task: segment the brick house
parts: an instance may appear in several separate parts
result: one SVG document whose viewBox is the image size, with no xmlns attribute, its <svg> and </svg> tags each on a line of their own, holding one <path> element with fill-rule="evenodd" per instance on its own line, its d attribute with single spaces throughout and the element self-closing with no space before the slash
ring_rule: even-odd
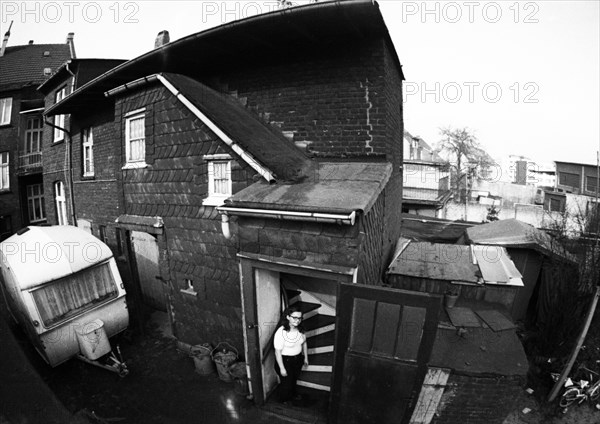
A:
<svg viewBox="0 0 600 424">
<path fill-rule="evenodd" d="M 439 304 L 439 297 L 382 289 L 382 278 L 398 240 L 402 205 L 402 68 L 376 2 L 360 0 L 317 3 L 256 16 L 197 33 L 165 45 L 118 66 L 82 86 L 56 104 L 52 93 L 48 93 L 46 116 L 70 115 L 74 191 L 64 196 L 66 213 L 96 231 L 130 267 L 127 282 L 132 304 L 141 302 L 169 312 L 173 331 L 182 346 L 226 342 L 236 348 L 247 363 L 251 389 L 257 404 L 264 404 L 277 386 L 270 340 L 283 305 L 297 302 L 303 308 L 312 364 L 298 384 L 322 394 L 330 405 L 328 414 L 332 422 L 389 422 L 409 416 L 426 371 Z M 86 175 L 83 149 L 92 137 L 94 175 Z M 405 345 L 397 342 L 411 322 L 425 330 Z M 364 385 L 381 387 L 365 395 Z M 58 155 L 65 153 L 60 146 L 49 146 Z M 375 406 L 388 401 L 386 409 Z M 49 214 L 52 223 L 60 222 Z"/>
<path fill-rule="evenodd" d="M 34 44 L 32 40 L 28 45 L 14 46 L 7 46 L 10 34 L 10 29 L 4 36 L 0 56 L 0 241 L 25 226 L 38 224 L 46 222 L 46 215 L 42 177 L 42 134 L 44 121 L 42 114 L 44 107 L 43 96 L 36 90 L 37 86 L 45 81 L 64 61 L 75 57 L 72 33 L 68 34 L 66 44 Z"/>
</svg>

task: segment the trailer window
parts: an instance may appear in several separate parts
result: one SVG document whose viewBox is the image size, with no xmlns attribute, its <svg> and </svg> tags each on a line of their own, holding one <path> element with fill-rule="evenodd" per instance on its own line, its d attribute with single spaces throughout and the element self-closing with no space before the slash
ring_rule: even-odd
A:
<svg viewBox="0 0 600 424">
<path fill-rule="evenodd" d="M 104 301 L 117 296 L 117 288 L 108 263 L 91 268 L 70 276 L 53 282 L 32 292 L 33 297 L 45 327 L 47 327 L 74 316 Z"/>
</svg>

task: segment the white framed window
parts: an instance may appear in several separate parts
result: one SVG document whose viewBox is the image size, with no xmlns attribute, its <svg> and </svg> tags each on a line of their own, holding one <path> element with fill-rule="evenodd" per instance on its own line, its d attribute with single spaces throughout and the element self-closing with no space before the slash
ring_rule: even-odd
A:
<svg viewBox="0 0 600 424">
<path fill-rule="evenodd" d="M 66 196 L 63 182 L 59 181 L 54 183 L 55 197 L 55 202 L 57 217 L 58 225 L 68 225 L 68 220 L 66 208 Z"/>
<path fill-rule="evenodd" d="M 28 212 L 29 219 L 30 223 L 34 223 L 46 220 L 44 200 L 43 185 L 41 184 L 33 184 L 26 187 L 27 196 Z"/>
<path fill-rule="evenodd" d="M 41 142 L 42 138 L 43 126 L 41 117 L 37 116 L 37 117 L 28 118 L 27 123 L 27 128 L 25 132 L 25 153 L 28 154 L 37 153 L 41 152 Z"/>
<path fill-rule="evenodd" d="M 83 176 L 87 177 L 94 176 L 94 166 L 93 143 L 93 133 L 92 128 L 88 128 L 82 131 L 82 142 L 83 164 Z"/>
<path fill-rule="evenodd" d="M 126 149 L 126 161 L 125 168 L 132 168 L 145 166 L 145 110 L 136 111 L 127 116 L 125 121 Z"/>
<path fill-rule="evenodd" d="M 9 171 L 9 152 L 0 152 L 0 190 L 7 190 L 10 188 Z"/>
<path fill-rule="evenodd" d="M 12 107 L 12 98 L 4 98 L 0 99 L 0 125 L 5 125 L 10 124 L 11 119 Z"/>
<path fill-rule="evenodd" d="M 66 97 L 67 93 L 67 86 L 64 86 L 56 92 L 55 97 L 55 103 L 57 103 L 61 100 Z M 64 140 L 64 131 L 58 128 L 54 128 L 54 132 L 53 141 L 58 142 Z M 56 115 L 54 118 L 54 123 L 57 127 L 64 128 L 65 124 L 65 115 Z"/>
<path fill-rule="evenodd" d="M 204 158 L 208 163 L 208 193 L 207 197 L 203 202 L 204 205 L 215 206 L 219 206 L 223 204 L 225 199 L 226 199 L 232 195 L 231 158 L 228 154 L 216 154 L 214 155 L 205 155 Z"/>
</svg>

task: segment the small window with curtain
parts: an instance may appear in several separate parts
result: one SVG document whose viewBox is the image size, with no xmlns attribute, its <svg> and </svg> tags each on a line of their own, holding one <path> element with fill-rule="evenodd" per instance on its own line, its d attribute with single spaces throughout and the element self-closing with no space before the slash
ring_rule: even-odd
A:
<svg viewBox="0 0 600 424">
<path fill-rule="evenodd" d="M 117 297 L 118 290 L 108 262 L 101 265 L 86 269 L 62 279 L 54 281 L 32 292 L 34 300 L 44 326 L 49 327 L 57 324 L 109 300 Z"/>
<path fill-rule="evenodd" d="M 64 140 L 64 132 L 61 128 L 65 128 L 65 115 L 56 115 L 54 118 L 54 125 L 60 128 L 54 128 L 53 135 L 53 142 L 58 142 Z M 55 98 L 55 103 L 57 103 L 67 96 L 67 85 L 56 91 Z"/>
<path fill-rule="evenodd" d="M 10 190 L 9 169 L 9 152 L 0 152 L 0 191 L 6 190 Z"/>
<path fill-rule="evenodd" d="M 232 194 L 231 157 L 227 154 L 216 154 L 214 155 L 205 155 L 204 158 L 207 162 L 208 174 L 208 196 L 203 202 L 204 205 L 217 206 L 224 204 L 224 200 L 231 196 Z"/>
<path fill-rule="evenodd" d="M 57 220 L 58 225 L 68 225 L 68 221 L 66 205 L 66 195 L 64 185 L 62 181 L 58 181 L 54 183 L 55 197 L 55 201 Z"/>
<path fill-rule="evenodd" d="M 82 131 L 82 135 L 83 171 L 83 177 L 90 177 L 94 176 L 94 166 L 93 143 L 93 135 L 92 128 L 87 128 Z"/>
<path fill-rule="evenodd" d="M 11 119 L 12 107 L 12 98 L 1 98 L 0 101 L 0 125 L 6 125 L 10 124 Z"/>
<path fill-rule="evenodd" d="M 125 149 L 126 155 L 125 168 L 130 168 L 143 167 L 146 165 L 145 160 L 145 113 L 143 110 L 130 114 L 125 121 L 125 139 L 126 144 Z"/>
</svg>

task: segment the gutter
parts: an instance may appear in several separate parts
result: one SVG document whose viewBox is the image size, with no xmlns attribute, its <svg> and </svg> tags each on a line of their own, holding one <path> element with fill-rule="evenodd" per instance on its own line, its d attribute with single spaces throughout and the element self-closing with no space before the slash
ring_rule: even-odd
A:
<svg viewBox="0 0 600 424">
<path fill-rule="evenodd" d="M 346 214 L 330 214 L 311 212 L 296 212 L 280 210 L 260 209 L 251 209 L 220 206 L 216 208 L 222 217 L 222 224 L 223 234 L 228 238 L 232 237 L 228 226 L 230 215 L 237 216 L 242 216 L 256 218 L 277 219 L 282 220 L 299 221 L 345 225 L 354 225 L 356 220 L 356 211 Z"/>
</svg>

